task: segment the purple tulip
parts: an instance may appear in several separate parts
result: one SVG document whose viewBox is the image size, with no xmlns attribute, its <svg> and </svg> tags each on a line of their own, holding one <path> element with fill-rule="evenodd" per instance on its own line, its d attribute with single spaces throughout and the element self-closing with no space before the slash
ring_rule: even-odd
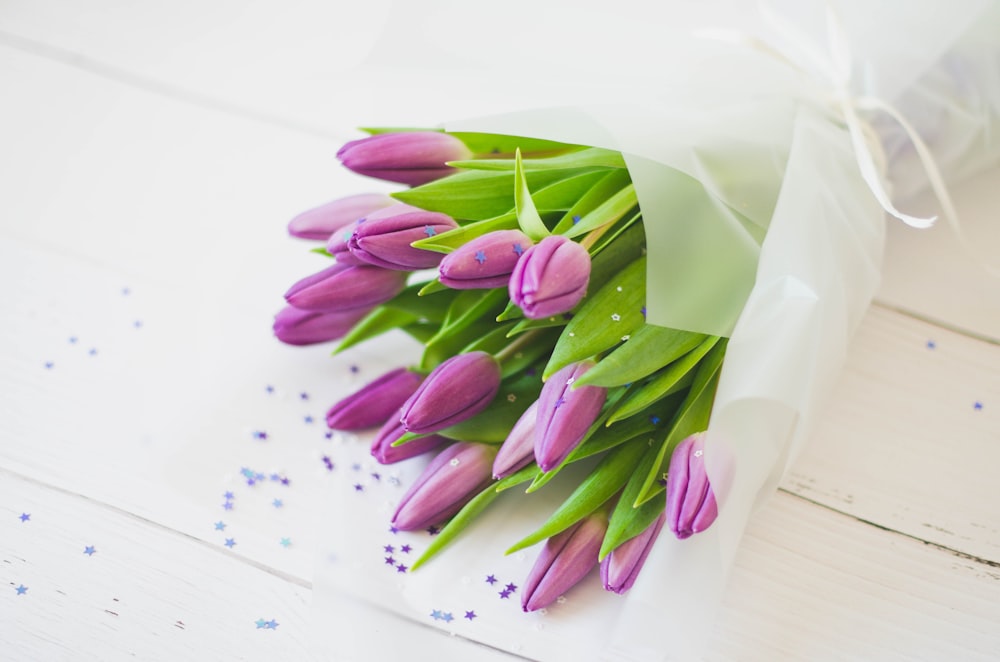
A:
<svg viewBox="0 0 1000 662">
<path fill-rule="evenodd" d="M 535 430 L 538 407 L 537 399 L 522 415 L 512 428 L 507 438 L 501 446 L 494 461 L 493 468 L 493 475 L 495 479 L 501 479 L 511 475 L 526 466 L 534 460 L 534 450 Z"/>
<path fill-rule="evenodd" d="M 444 165 L 450 161 L 467 160 L 474 155 L 459 139 L 445 133 L 429 132 L 407 132 L 380 134 L 347 143 L 336 153 L 343 165 L 356 173 L 385 180 L 416 186 L 435 180 L 453 173 L 455 169 Z"/>
<path fill-rule="evenodd" d="M 608 526 L 607 518 L 602 511 L 591 515 L 566 530 L 547 540 L 526 580 L 522 596 L 522 609 L 527 612 L 546 607 L 585 577 L 596 566 L 602 541 Z"/>
<path fill-rule="evenodd" d="M 420 434 L 436 432 L 468 419 L 486 408 L 498 392 L 501 380 L 501 369 L 499 364 L 489 353 L 478 351 L 457 355 L 446 360 L 431 372 L 418 389 L 402 407 L 401 421 L 407 431 Z"/>
<path fill-rule="evenodd" d="M 359 266 L 336 264 L 297 282 L 285 294 L 286 302 L 298 309 L 324 312 L 343 311 L 372 307 L 390 300 L 405 288 L 407 273 L 370 266 Z"/>
<path fill-rule="evenodd" d="M 486 234 L 470 241 L 444 257 L 439 266 L 440 282 L 453 289 L 484 289 L 507 286 L 520 256 L 534 244 L 525 234 L 518 230 L 502 230 Z"/>
<path fill-rule="evenodd" d="M 420 455 L 435 449 L 449 441 L 445 438 L 438 435 L 430 435 L 412 440 L 398 446 L 391 445 L 406 433 L 396 414 L 387 420 L 373 441 L 371 448 L 371 454 L 379 463 L 384 465 L 391 464 Z"/>
<path fill-rule="evenodd" d="M 680 540 L 707 529 L 715 520 L 718 514 L 717 503 L 706 473 L 703 456 L 705 433 L 701 432 L 690 436 L 680 443 L 673 451 L 668 470 L 666 493 L 666 517 L 670 529 Z"/>
<path fill-rule="evenodd" d="M 289 234 L 305 239 L 326 240 L 331 234 L 376 210 L 398 203 L 389 196 L 381 194 L 360 194 L 332 201 L 299 214 L 288 223 Z"/>
<path fill-rule="evenodd" d="M 329 236 L 326 245 L 326 249 L 329 254 L 334 257 L 337 263 L 346 265 L 361 266 L 367 265 L 367 263 L 361 260 L 350 251 L 350 242 L 357 227 L 367 219 L 362 218 L 341 228 Z"/>
<path fill-rule="evenodd" d="M 543 387 L 538 400 L 539 404 L 535 434 L 534 449 L 536 462 L 543 471 L 549 471 L 558 466 L 583 439 L 589 428 L 597 418 L 605 402 L 607 393 L 606 388 L 594 386 L 582 386 L 574 389 L 572 383 L 597 364 L 592 361 L 582 361 L 564 367 L 550 377 Z"/>
<path fill-rule="evenodd" d="M 406 531 L 421 529 L 442 522 L 455 514 L 474 496 L 491 483 L 490 470 L 496 450 L 493 445 L 464 442 L 457 442 L 437 455 L 403 497 L 393 516 L 392 524 L 395 528 Z"/>
<path fill-rule="evenodd" d="M 326 313 L 302 310 L 289 306 L 281 310 L 275 317 L 273 328 L 276 337 L 285 344 L 300 346 L 321 343 L 341 338 L 362 318 L 368 313 L 368 309 L 360 308 L 340 312 Z"/>
<path fill-rule="evenodd" d="M 457 228 L 458 224 L 445 214 L 427 211 L 407 205 L 396 205 L 370 215 L 356 225 L 348 243 L 351 254 L 363 262 L 388 269 L 412 270 L 436 267 L 444 256 L 440 253 L 410 246 L 413 242 Z"/>
<path fill-rule="evenodd" d="M 591 267 L 590 255 L 581 245 L 561 235 L 545 237 L 536 245 L 528 249 L 517 263 L 509 280 L 509 292 L 511 300 L 518 305 L 529 319 L 540 319 L 569 311 L 584 297 L 587 291 Z"/>
<path fill-rule="evenodd" d="M 640 534 L 626 541 L 607 555 L 601 563 L 600 571 L 603 585 L 606 590 L 622 595 L 632 587 L 648 556 L 665 522 L 665 514 L 661 514 L 659 518 L 655 521 Z"/>
<path fill-rule="evenodd" d="M 326 419 L 328 428 L 347 431 L 356 430 L 381 425 L 398 412 L 403 403 L 416 391 L 422 380 L 422 376 L 405 368 L 399 368 L 381 376 L 335 404 L 329 409 Z"/>
</svg>

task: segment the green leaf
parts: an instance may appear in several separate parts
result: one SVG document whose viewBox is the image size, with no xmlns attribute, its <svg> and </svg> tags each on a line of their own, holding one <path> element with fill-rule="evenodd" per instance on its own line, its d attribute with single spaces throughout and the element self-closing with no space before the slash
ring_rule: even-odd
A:
<svg viewBox="0 0 1000 662">
<path fill-rule="evenodd" d="M 427 286 L 423 282 L 409 285 L 398 295 L 383 305 L 383 307 L 412 314 L 418 319 L 425 319 L 432 322 L 443 322 L 448 312 L 459 292 L 447 288 L 430 294 L 422 295 L 421 291 Z"/>
<path fill-rule="evenodd" d="M 512 212 L 498 217 L 465 225 L 415 242 L 411 245 L 417 248 L 444 253 L 449 253 L 470 241 L 491 232 L 502 230 L 516 229 L 518 226 L 516 214 Z"/>
<path fill-rule="evenodd" d="M 473 152 L 480 155 L 512 156 L 518 148 L 526 154 L 536 154 L 540 155 L 580 150 L 584 147 L 559 142 L 541 139 L 485 133 L 471 132 L 448 132 L 453 136 L 459 139 Z"/>
<path fill-rule="evenodd" d="M 432 294 L 449 290 L 450 288 L 441 283 L 437 277 L 423 284 L 417 295 L 423 297 Z"/>
<path fill-rule="evenodd" d="M 708 337 L 703 334 L 645 324 L 637 329 L 626 342 L 606 356 L 594 367 L 577 380 L 576 386 L 589 385 L 597 385 L 607 387 L 635 383 L 686 354 L 700 345 Z"/>
<path fill-rule="evenodd" d="M 321 255 L 325 257 L 331 258 L 335 257 L 329 253 L 326 247 L 317 247 L 310 249 L 310 253 L 315 253 Z"/>
<path fill-rule="evenodd" d="M 694 380 L 692 370 L 719 341 L 719 337 L 709 336 L 700 345 L 677 361 L 663 369 L 642 385 L 633 389 L 614 414 L 609 418 L 609 422 L 613 423 L 627 418 L 658 400 L 686 387 Z"/>
<path fill-rule="evenodd" d="M 623 231 L 616 238 L 614 242 L 609 244 L 598 253 L 593 254 L 590 281 L 593 290 L 599 284 L 606 282 L 644 254 L 645 240 L 645 233 L 641 223 L 636 223 Z M 589 298 L 584 300 L 584 305 Z"/>
<path fill-rule="evenodd" d="M 462 330 L 485 317 L 492 323 L 507 299 L 507 292 L 501 289 L 490 289 L 488 290 L 462 290 L 453 300 L 438 335 L 433 338 L 430 343 L 437 341 Z"/>
<path fill-rule="evenodd" d="M 557 211 L 559 219 L 563 216 L 562 212 L 568 210 L 597 183 L 605 176 L 605 171 L 583 171 L 578 174 L 572 174 L 564 179 L 533 191 L 532 198 L 537 208 L 543 216 Z"/>
<path fill-rule="evenodd" d="M 630 184 L 606 200 L 598 207 L 581 218 L 579 222 L 574 225 L 565 232 L 565 236 L 572 237 L 579 236 L 618 220 L 625 216 L 630 210 L 636 207 L 638 203 L 633 185 Z"/>
<path fill-rule="evenodd" d="M 552 347 L 559 334 L 558 329 L 535 329 L 531 335 L 518 338 L 513 341 L 508 340 L 509 345 L 502 350 L 496 357 L 502 363 L 502 373 L 504 378 L 532 367 L 539 369 L 543 366 L 534 364 L 547 360 Z"/>
<path fill-rule="evenodd" d="M 612 276 L 596 294 L 590 295 L 566 326 L 555 347 L 544 374 L 546 378 L 566 365 L 589 358 L 614 346 L 622 341 L 622 337 L 631 334 L 645 322 L 642 310 L 645 299 L 645 271 L 646 259 L 643 257 L 635 260 L 618 273 Z"/>
<path fill-rule="evenodd" d="M 558 534 L 592 513 L 617 493 L 632 474 L 638 461 L 646 451 L 646 446 L 641 443 L 620 446 L 606 456 L 594 470 L 576 489 L 571 495 L 540 528 L 508 549 L 506 554 L 512 553 Z"/>
<path fill-rule="evenodd" d="M 595 183 L 584 195 L 579 196 L 553 230 L 555 234 L 562 234 L 574 226 L 574 219 L 581 219 L 599 207 L 632 182 L 627 170 L 614 170 L 609 172 L 603 171 L 599 172 L 601 179 Z"/>
<path fill-rule="evenodd" d="M 416 132 L 434 132 L 443 133 L 444 131 L 438 128 L 416 127 L 359 127 L 359 130 L 369 134 L 370 135 L 377 135 L 391 133 Z"/>
<path fill-rule="evenodd" d="M 488 317 L 478 317 L 468 325 L 461 328 L 456 328 L 448 334 L 441 334 L 439 330 L 432 338 L 426 341 L 420 364 L 420 370 L 428 372 L 445 360 L 459 353 L 461 349 L 485 335 L 491 333 L 496 327 L 495 321 Z"/>
<path fill-rule="evenodd" d="M 699 366 L 690 390 L 657 454 L 656 461 L 646 476 L 639 494 L 633 504 L 637 506 L 651 499 L 665 488 L 658 482 L 668 468 L 670 455 L 677 444 L 690 435 L 707 429 L 718 381 L 719 372 L 725 353 L 726 342 L 720 342 L 708 353 Z"/>
<path fill-rule="evenodd" d="M 334 350 L 332 354 L 338 354 L 351 347 L 396 328 L 407 327 L 417 322 L 419 318 L 412 313 L 385 307 L 378 307 L 355 324 Z"/>
<path fill-rule="evenodd" d="M 514 188 L 515 207 L 518 223 L 528 237 L 537 242 L 550 234 L 542 220 L 532 200 L 523 168 L 521 154 L 519 150 L 515 154 Z"/>
<path fill-rule="evenodd" d="M 457 221 L 474 221 L 491 219 L 505 214 L 514 210 L 514 172 L 465 171 L 407 190 L 395 192 L 391 196 L 401 201 L 426 210 L 445 213 Z M 525 174 L 529 189 L 533 191 L 580 173 L 576 171 L 541 171 Z"/>
<path fill-rule="evenodd" d="M 665 508 L 665 499 L 650 500 L 636 508 L 633 505 L 640 492 L 645 478 L 657 457 L 657 447 L 653 446 L 647 449 L 624 489 L 609 520 L 609 526 L 604 538 L 599 555 L 601 561 L 614 549 L 626 541 L 640 534 L 659 517 Z"/>
<path fill-rule="evenodd" d="M 591 167 L 625 169 L 626 165 L 622 156 L 619 152 L 598 148 L 589 147 L 568 152 L 554 156 L 538 158 L 524 158 L 523 168 L 527 171 L 532 171 Z M 514 160 L 507 159 L 480 159 L 450 162 L 449 165 L 465 169 L 511 171 L 515 168 Z M 526 152 L 526 148 L 520 147 L 521 152 Z"/>
<path fill-rule="evenodd" d="M 532 402 L 536 400 L 541 390 L 542 382 L 538 375 L 530 375 L 523 373 L 504 380 L 496 397 L 484 411 L 469 419 L 443 430 L 438 433 L 449 438 L 488 443 L 500 443 L 506 440 L 512 427 Z"/>
</svg>

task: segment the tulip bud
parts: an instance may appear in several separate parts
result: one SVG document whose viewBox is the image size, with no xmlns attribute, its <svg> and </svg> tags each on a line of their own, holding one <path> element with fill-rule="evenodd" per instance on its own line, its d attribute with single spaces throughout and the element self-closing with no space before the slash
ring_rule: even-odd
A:
<svg viewBox="0 0 1000 662">
<path fill-rule="evenodd" d="M 405 132 L 380 134 L 347 143 L 336 153 L 343 165 L 356 173 L 385 180 L 416 186 L 453 174 L 456 170 L 444 164 L 450 161 L 467 160 L 474 155 L 459 139 L 445 133 L 429 131 L 425 132 Z"/>
<path fill-rule="evenodd" d="M 398 368 L 369 383 L 356 392 L 333 405 L 328 411 L 326 420 L 329 428 L 339 430 L 350 431 L 381 425 L 398 412 L 403 403 L 415 392 L 423 379 L 420 375 L 405 368 Z"/>
<path fill-rule="evenodd" d="M 349 249 L 353 256 L 362 262 L 389 269 L 404 270 L 414 270 L 436 267 L 443 257 L 442 253 L 411 247 L 413 242 L 457 228 L 457 223 L 445 214 L 427 211 L 407 205 L 396 205 L 370 215 L 356 226 L 348 242 Z"/>
<path fill-rule="evenodd" d="M 285 344 L 300 346 L 321 343 L 341 338 L 362 318 L 368 313 L 368 309 L 360 308 L 339 312 L 326 313 L 302 310 L 289 306 L 281 310 L 275 317 L 273 328 L 276 337 Z"/>
<path fill-rule="evenodd" d="M 498 392 L 501 380 L 501 369 L 499 364 L 489 353 L 478 351 L 457 355 L 446 360 L 431 372 L 418 389 L 402 407 L 401 421 L 407 431 L 419 434 L 437 432 L 472 417 L 486 408 Z"/>
<path fill-rule="evenodd" d="M 303 310 L 327 312 L 352 310 L 360 308 L 370 308 L 391 299 L 404 289 L 407 276 L 405 272 L 387 270 L 371 266 L 359 266 L 335 264 L 330 267 L 297 282 L 285 293 L 285 299 L 290 305 Z"/>
<path fill-rule="evenodd" d="M 405 434 L 405 430 L 399 420 L 399 416 L 395 415 L 388 419 L 378 433 L 372 443 L 371 454 L 381 465 L 392 464 L 433 450 L 450 440 L 438 435 L 430 435 L 411 440 L 398 446 L 391 445 Z"/>
<path fill-rule="evenodd" d="M 600 571 L 603 585 L 606 590 L 622 595 L 632 587 L 648 556 L 665 522 L 665 515 L 661 514 L 659 518 L 638 535 L 628 540 L 612 551 L 602 560 Z"/>
<path fill-rule="evenodd" d="M 455 514 L 473 497 L 491 483 L 490 470 L 496 450 L 492 445 L 463 442 L 459 442 L 450 446 L 435 457 L 403 497 L 392 519 L 393 526 L 401 530 L 417 530 L 442 522 Z"/>
<path fill-rule="evenodd" d="M 566 530 L 547 540 L 528 577 L 522 595 L 522 607 L 527 613 L 547 606 L 585 577 L 597 563 L 600 547 L 608 526 L 607 518 L 602 511 L 591 515 Z"/>
<path fill-rule="evenodd" d="M 288 224 L 289 234 L 306 239 L 325 240 L 333 233 L 378 209 L 398 203 L 390 197 L 382 194 L 360 194 L 332 201 L 298 214 Z"/>
<path fill-rule="evenodd" d="M 582 361 L 564 367 L 550 377 L 543 387 L 538 400 L 539 406 L 535 434 L 535 459 L 542 471 L 549 471 L 558 466 L 583 439 L 589 428 L 597 418 L 605 402 L 607 393 L 606 388 L 595 386 L 582 386 L 573 390 L 572 384 L 586 372 L 596 365 L 593 361 Z"/>
<path fill-rule="evenodd" d="M 440 282 L 452 289 L 485 289 L 508 286 L 511 275 L 521 255 L 534 244 L 525 234 L 518 230 L 500 230 L 483 235 L 466 243 L 444 257 L 439 266 Z"/>
<path fill-rule="evenodd" d="M 527 251 L 516 264 L 509 283 L 509 292 L 511 300 L 518 305 L 529 319 L 540 319 L 569 311 L 585 296 L 590 275 L 591 263 L 587 250 L 577 243 L 561 235 L 553 235 L 545 238 Z"/>
<path fill-rule="evenodd" d="M 334 257 L 338 264 L 358 266 L 368 265 L 350 252 L 350 242 L 357 227 L 367 219 L 362 218 L 345 226 L 330 235 L 326 244 L 326 249 L 329 254 Z"/>
<path fill-rule="evenodd" d="M 534 460 L 534 448 L 535 430 L 538 407 L 537 399 L 522 415 L 512 428 L 507 438 L 501 446 L 494 461 L 493 468 L 493 478 L 502 479 L 516 472 Z"/>
<path fill-rule="evenodd" d="M 673 451 L 668 470 L 666 493 L 666 517 L 670 529 L 680 540 L 707 529 L 715 520 L 718 514 L 716 499 L 708 479 L 703 458 L 705 433 L 701 432 L 690 436 L 681 442 Z"/>
</svg>

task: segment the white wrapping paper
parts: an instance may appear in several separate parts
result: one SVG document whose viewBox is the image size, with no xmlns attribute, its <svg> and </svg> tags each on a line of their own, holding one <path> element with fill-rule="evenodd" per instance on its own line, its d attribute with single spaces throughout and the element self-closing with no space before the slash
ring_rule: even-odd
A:
<svg viewBox="0 0 1000 662">
<path fill-rule="evenodd" d="M 625 154 L 642 207 L 650 243 L 665 242 L 649 276 L 649 289 L 677 287 L 664 305 L 650 309 L 650 322 L 731 336 L 706 445 L 709 474 L 720 495 L 721 515 L 712 530 L 683 542 L 660 537 L 637 585 L 622 599 L 597 595 L 592 582 L 547 614 L 523 616 L 518 609 L 480 607 L 478 627 L 459 631 L 454 623 L 427 619 L 428 612 L 485 599 L 480 584 L 491 572 L 524 578 L 533 556 L 502 558 L 501 551 L 548 515 L 500 502 L 452 548 L 412 577 L 369 574 L 369 562 L 353 551 L 357 546 L 385 544 L 392 490 L 372 524 L 372 512 L 358 511 L 346 487 L 334 492 L 330 529 L 355 531 L 360 539 L 332 541 L 333 561 L 321 564 L 317 588 L 351 593 L 429 625 L 535 659 L 581 659 L 634 660 L 691 659 L 698 656 L 710 632 L 736 548 L 752 511 L 768 496 L 805 441 L 842 364 L 851 337 L 877 288 L 884 240 L 883 210 L 859 172 L 857 153 L 834 103 L 830 82 L 808 57 L 796 61 L 807 73 L 797 73 L 767 54 L 720 44 L 718 57 L 701 61 L 686 85 L 662 91 L 655 105 L 622 107 L 603 105 L 526 112 L 446 124 L 446 129 L 506 133 L 618 149 Z M 927 141 L 947 177 L 961 177 L 1000 160 L 1000 39 L 1000 2 L 950 3 L 838 3 L 854 61 L 852 93 L 873 96 L 895 105 Z M 896 189 L 910 193 L 927 184 L 910 142 L 890 120 L 874 118 L 878 139 L 868 145 Z M 765 37 L 796 58 L 796 39 L 827 51 L 821 3 L 799 3 L 776 10 L 790 26 Z M 697 223 L 670 223 L 679 196 L 699 210 Z M 683 298 L 694 282 L 700 286 L 697 299 Z M 406 467 L 402 483 L 419 469 Z"/>
</svg>

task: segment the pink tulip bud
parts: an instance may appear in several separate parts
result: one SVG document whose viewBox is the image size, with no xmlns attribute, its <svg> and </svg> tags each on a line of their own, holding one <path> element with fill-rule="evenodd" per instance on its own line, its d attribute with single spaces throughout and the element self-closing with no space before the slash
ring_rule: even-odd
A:
<svg viewBox="0 0 1000 662">
<path fill-rule="evenodd" d="M 451 289 L 484 289 L 507 286 L 520 256 L 534 244 L 525 234 L 518 230 L 503 230 L 485 234 L 466 243 L 444 257 L 439 266 L 440 281 Z"/>
<path fill-rule="evenodd" d="M 517 263 L 511 276 L 509 284 L 509 294 L 512 301 L 519 306 L 529 319 L 541 319 L 566 312 L 573 308 L 586 295 L 592 263 L 587 250 L 577 243 L 561 235 L 545 237 L 536 245 L 528 249 Z"/>
<path fill-rule="evenodd" d="M 436 267 L 443 257 L 442 253 L 412 247 L 411 243 L 457 228 L 457 223 L 445 214 L 427 211 L 407 205 L 396 205 L 372 214 L 355 226 L 348 242 L 349 249 L 353 256 L 362 262 L 389 269 L 404 270 L 414 270 Z"/>
<path fill-rule="evenodd" d="M 622 595 L 633 586 L 665 522 L 665 515 L 661 514 L 659 518 L 638 535 L 628 540 L 610 552 L 601 563 L 601 578 L 605 589 Z"/>
<path fill-rule="evenodd" d="M 455 169 L 445 165 L 446 162 L 471 159 L 473 154 L 460 140 L 445 133 L 429 131 L 425 132 L 405 132 L 380 134 L 347 143 L 336 153 L 343 165 L 356 173 L 385 180 L 416 186 L 435 180 L 453 173 Z"/>
<path fill-rule="evenodd" d="M 325 312 L 344 311 L 362 308 L 370 308 L 390 300 L 405 288 L 407 273 L 370 266 L 359 266 L 335 264 L 330 267 L 296 282 L 285 294 L 286 301 L 295 308 L 306 310 Z"/>
<path fill-rule="evenodd" d="M 597 564 L 600 548 L 609 523 L 602 512 L 593 514 L 546 541 L 526 581 L 522 596 L 522 609 L 528 612 L 546 607 L 584 578 Z"/>
<path fill-rule="evenodd" d="M 574 382 L 596 365 L 593 361 L 582 361 L 564 367 L 550 377 L 543 387 L 538 400 L 538 412 L 535 430 L 535 459 L 542 471 L 549 471 L 557 467 L 580 443 L 600 413 L 606 399 L 607 391 L 604 387 L 590 386 L 573 387 Z"/>
<path fill-rule="evenodd" d="M 379 463 L 384 465 L 396 463 L 434 450 L 449 441 L 445 438 L 438 435 L 430 435 L 411 440 L 397 446 L 391 445 L 401 438 L 406 432 L 399 420 L 398 410 L 397 414 L 388 419 L 378 433 L 372 443 L 371 454 Z"/>
<path fill-rule="evenodd" d="M 329 410 L 326 417 L 328 428 L 339 430 L 350 431 L 381 425 L 398 412 L 403 403 L 415 392 L 423 379 L 421 375 L 405 368 L 399 368 L 381 376 L 335 404 Z"/>
<path fill-rule="evenodd" d="M 474 496 L 491 483 L 490 471 L 496 449 L 493 445 L 463 442 L 457 442 L 443 451 L 430 462 L 424 471 L 403 497 L 392 519 L 393 526 L 401 530 L 416 530 L 440 523 L 454 515 Z"/>
<path fill-rule="evenodd" d="M 368 313 L 368 309 L 360 308 L 339 312 L 327 313 L 302 310 L 289 306 L 281 310 L 275 317 L 273 328 L 276 337 L 285 344 L 300 346 L 321 343 L 341 338 L 362 318 Z"/>
<path fill-rule="evenodd" d="M 702 432 L 690 436 L 681 442 L 673 451 L 668 470 L 666 493 L 666 517 L 670 529 L 680 540 L 707 529 L 715 520 L 718 514 L 717 503 L 706 472 L 703 454 L 706 433 Z"/>
<path fill-rule="evenodd" d="M 421 434 L 439 431 L 468 419 L 482 411 L 490 404 L 498 392 L 501 380 L 501 369 L 499 363 L 488 352 L 476 351 L 451 357 L 442 363 L 430 373 L 417 390 L 402 407 L 401 421 L 407 431 Z"/>
<path fill-rule="evenodd" d="M 288 224 L 289 234 L 305 239 L 326 240 L 333 233 L 378 209 L 398 203 L 390 197 L 382 194 L 359 194 L 335 200 L 301 213 L 294 217 Z"/>
<path fill-rule="evenodd" d="M 522 415 L 512 428 L 507 438 L 501 446 L 494 461 L 493 470 L 494 478 L 501 479 L 513 474 L 533 461 L 534 455 L 535 431 L 538 407 L 537 399 Z"/>
</svg>

